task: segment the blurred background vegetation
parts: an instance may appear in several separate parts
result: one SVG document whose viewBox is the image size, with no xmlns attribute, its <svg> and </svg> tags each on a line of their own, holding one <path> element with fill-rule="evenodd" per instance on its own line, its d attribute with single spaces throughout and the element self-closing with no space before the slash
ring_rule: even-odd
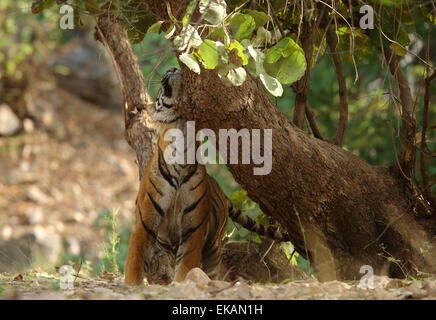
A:
<svg viewBox="0 0 436 320">
<path fill-rule="evenodd" d="M 59 29 L 58 25 L 59 15 L 57 9 L 45 10 L 34 15 L 30 11 L 32 3 L 28 0 L 1 0 L 0 5 L 0 104 L 8 104 L 20 120 L 31 119 L 38 123 L 37 116 L 27 110 L 25 94 L 34 81 L 52 81 L 53 73 L 66 71 L 59 67 L 53 71 L 50 67 L 54 54 L 77 38 L 92 37 L 94 20 L 91 16 L 81 15 L 81 28 L 72 31 Z M 390 84 L 387 68 L 381 68 L 381 58 L 379 53 L 370 46 L 361 45 L 356 52 L 356 65 L 359 78 L 355 81 L 355 67 L 345 58 L 344 68 L 347 80 L 349 107 L 349 122 L 343 147 L 373 165 L 387 166 L 394 162 L 399 140 L 398 134 L 400 122 L 397 111 L 389 100 Z M 101 231 L 102 237 L 99 258 L 95 259 L 92 254 L 81 252 L 73 254 L 65 253 L 60 257 L 59 265 L 71 261 L 98 273 L 105 269 L 115 273 L 122 272 L 133 218 L 133 212 L 125 212 L 130 218 L 120 222 L 117 218 L 117 210 L 113 207 L 101 207 L 96 209 L 98 214 L 91 227 L 96 231 Z M 325 137 L 334 137 L 339 114 L 338 86 L 331 55 L 327 52 L 320 56 L 311 74 L 309 102 L 317 118 L 321 131 Z M 169 67 L 178 67 L 178 63 L 171 49 L 171 43 L 161 34 L 148 34 L 138 43 L 133 45 L 140 62 L 148 91 L 152 96 L 156 95 L 161 77 Z M 224 165 L 210 165 L 207 170 L 219 183 L 225 192 L 234 202 L 251 216 L 263 223 L 270 223 L 261 212 L 257 204 L 251 201 L 234 180 Z M 404 55 L 401 65 L 406 74 L 418 107 L 417 118 L 421 127 L 423 96 L 423 82 L 424 66 L 412 55 Z M 292 88 L 287 86 L 282 97 L 272 98 L 280 109 L 291 121 L 295 97 Z M 433 95 L 430 107 L 430 117 L 432 129 L 428 133 L 428 144 L 431 150 L 436 150 L 436 132 L 434 128 L 436 116 L 436 101 L 434 97 L 435 82 L 431 87 Z M 260 242 L 258 237 L 229 222 L 228 234 L 229 240 L 242 241 L 249 239 Z M 5 151 L 4 146 L 17 137 L 36 133 L 25 132 L 22 125 L 13 137 L 1 137 L 0 161 L 5 161 L 9 153 Z M 420 48 L 417 54 L 422 54 L 423 39 L 413 33 L 409 47 Z M 296 254 L 291 261 L 309 272 L 308 262 Z M 436 175 L 436 161 L 428 162 L 430 176 L 433 180 Z M 3 210 L 0 214 L 0 222 L 9 219 L 15 212 Z M 293 251 L 291 244 L 284 244 L 284 251 L 288 254 Z M 122 124 L 121 107 L 115 114 L 117 120 Z M 410 33 L 417 26 L 413 22 L 406 25 Z M 346 54 L 346 42 L 342 53 Z M 132 180 L 131 184 L 137 184 L 136 180 Z M 358 50 L 366 51 L 360 55 Z M 436 50 L 432 50 L 433 57 Z"/>
</svg>

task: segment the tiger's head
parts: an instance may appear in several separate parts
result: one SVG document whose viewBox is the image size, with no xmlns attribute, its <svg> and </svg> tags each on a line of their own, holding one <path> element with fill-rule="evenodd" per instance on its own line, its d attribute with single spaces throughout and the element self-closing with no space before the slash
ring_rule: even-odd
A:
<svg viewBox="0 0 436 320">
<path fill-rule="evenodd" d="M 171 68 L 167 70 L 161 81 L 161 87 L 159 91 L 156 99 L 155 108 L 152 115 L 154 120 L 160 122 L 167 123 L 171 123 L 176 121 L 180 119 L 180 115 L 174 110 L 173 106 L 177 100 L 180 94 L 182 81 L 182 76 L 181 71 L 176 68 Z"/>
</svg>

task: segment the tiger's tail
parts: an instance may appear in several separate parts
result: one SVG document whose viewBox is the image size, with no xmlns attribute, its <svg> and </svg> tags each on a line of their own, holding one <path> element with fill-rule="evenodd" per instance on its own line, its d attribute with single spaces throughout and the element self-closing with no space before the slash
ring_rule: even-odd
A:
<svg viewBox="0 0 436 320">
<path fill-rule="evenodd" d="M 290 241 L 289 235 L 287 233 L 283 233 L 278 230 L 278 228 L 271 226 L 267 227 L 255 221 L 251 218 L 245 214 L 239 209 L 238 209 L 231 203 L 228 209 L 229 217 L 235 222 L 239 224 L 245 228 L 261 236 L 264 236 L 276 241 L 285 242 Z"/>
</svg>

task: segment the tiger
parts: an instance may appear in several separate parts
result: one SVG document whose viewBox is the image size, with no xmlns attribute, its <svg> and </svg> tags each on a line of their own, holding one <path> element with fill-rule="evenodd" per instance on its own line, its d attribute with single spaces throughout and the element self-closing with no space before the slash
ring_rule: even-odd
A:
<svg viewBox="0 0 436 320">
<path fill-rule="evenodd" d="M 179 282 L 184 280 L 188 272 L 195 267 L 199 267 L 212 278 L 216 278 L 222 271 L 221 258 L 221 250 L 228 217 L 244 227 L 257 234 L 281 241 L 290 241 L 287 234 L 279 232 L 277 228 L 263 226 L 244 214 L 228 199 L 215 180 L 207 174 L 205 166 L 198 163 L 190 164 L 170 164 L 165 161 L 164 152 L 172 142 L 165 139 L 165 134 L 169 129 L 178 128 L 186 134 L 186 120 L 177 113 L 173 107 L 181 93 L 182 76 L 181 71 L 176 68 L 170 68 L 161 79 L 161 86 L 155 104 L 148 110 L 156 126 L 156 138 L 151 157 L 147 164 L 141 179 L 136 201 L 136 223 L 130 238 L 125 268 L 125 283 L 131 285 L 141 285 L 146 277 L 148 283 L 167 284 L 173 281 Z"/>
</svg>

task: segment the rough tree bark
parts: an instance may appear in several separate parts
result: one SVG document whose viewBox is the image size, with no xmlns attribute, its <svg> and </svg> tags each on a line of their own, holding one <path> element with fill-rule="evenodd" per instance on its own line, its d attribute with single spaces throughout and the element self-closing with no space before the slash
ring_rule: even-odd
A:
<svg viewBox="0 0 436 320">
<path fill-rule="evenodd" d="M 436 258 L 435 245 L 436 217 L 415 215 L 414 210 L 416 198 L 405 187 L 402 180 L 391 169 L 372 166 L 339 147 L 308 135 L 291 123 L 268 98 L 259 82 L 250 77 L 241 87 L 228 87 L 223 84 L 214 71 L 202 70 L 199 76 L 183 67 L 183 98 L 176 107 L 187 119 L 196 121 L 197 128 L 210 128 L 216 132 L 221 128 L 273 129 L 273 164 L 271 174 L 253 177 L 253 165 L 229 165 L 229 169 L 235 178 L 264 212 L 278 220 L 288 232 L 298 252 L 309 257 L 321 280 L 360 278 L 359 270 L 362 265 L 371 265 L 377 274 L 385 272 L 392 276 L 404 277 L 411 272 L 435 272 Z M 112 52 L 121 75 L 128 111 L 136 105 L 140 106 L 139 113 L 126 117 L 126 136 L 130 144 L 137 153 L 139 168 L 143 167 L 150 151 L 150 133 L 145 106 L 147 100 L 133 53 L 119 24 L 101 16 L 99 24 L 103 40 Z M 149 0 L 144 2 L 152 14 L 162 19 L 167 19 L 166 2 L 170 4 L 174 15 L 180 19 L 187 1 L 166 1 Z M 389 266 L 388 257 L 397 259 Z"/>
</svg>

